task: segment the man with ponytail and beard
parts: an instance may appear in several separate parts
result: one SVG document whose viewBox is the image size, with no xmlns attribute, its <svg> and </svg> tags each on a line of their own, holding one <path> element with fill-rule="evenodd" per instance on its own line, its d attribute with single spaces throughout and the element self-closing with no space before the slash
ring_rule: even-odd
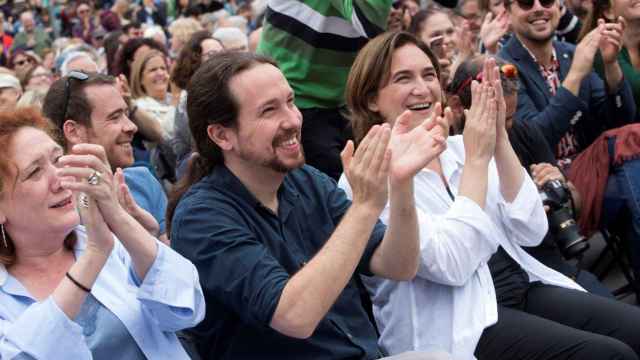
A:
<svg viewBox="0 0 640 360">
<path fill-rule="evenodd" d="M 418 228 L 413 197 L 413 176 L 444 149 L 443 140 L 436 125 L 444 120 L 432 118 L 409 132 L 405 119 L 400 118 L 393 130 L 387 125 L 375 126 L 356 149 L 350 141 L 341 155 L 346 174 L 354 188 L 353 200 L 349 201 L 333 180 L 316 169 L 305 165 L 300 140 L 302 117 L 294 102 L 293 91 L 274 61 L 249 53 L 227 52 L 218 55 L 201 66 L 192 78 L 188 91 L 187 111 L 197 153 L 191 160 L 185 177 L 170 200 L 168 218 L 173 247 L 198 267 L 207 305 L 206 319 L 190 332 L 203 359 L 376 359 L 385 357 L 377 345 L 376 332 L 360 302 L 355 276 L 372 274 L 401 281 L 413 279 L 418 267 Z M 399 354 L 392 359 L 444 359 L 447 355 L 414 353 Z M 391 205 L 389 226 L 385 227 L 378 219 L 388 199 Z"/>
</svg>

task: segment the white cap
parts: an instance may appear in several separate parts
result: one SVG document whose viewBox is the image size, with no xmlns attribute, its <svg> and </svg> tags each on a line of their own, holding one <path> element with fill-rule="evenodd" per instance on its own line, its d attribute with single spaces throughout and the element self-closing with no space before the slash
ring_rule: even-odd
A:
<svg viewBox="0 0 640 360">
<path fill-rule="evenodd" d="M 13 75 L 4 73 L 0 73 L 0 88 L 13 88 L 20 91 L 22 90 L 19 80 L 14 76 Z"/>
</svg>

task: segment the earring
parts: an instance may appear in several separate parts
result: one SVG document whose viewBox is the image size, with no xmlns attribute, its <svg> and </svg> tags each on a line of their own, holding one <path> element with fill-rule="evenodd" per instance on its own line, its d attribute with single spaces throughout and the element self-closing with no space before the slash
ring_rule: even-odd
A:
<svg viewBox="0 0 640 360">
<path fill-rule="evenodd" d="M 5 232 L 4 225 L 2 224 L 0 224 L 1 233 L 2 233 L 3 244 L 5 248 L 8 248 L 8 245 Z"/>
</svg>

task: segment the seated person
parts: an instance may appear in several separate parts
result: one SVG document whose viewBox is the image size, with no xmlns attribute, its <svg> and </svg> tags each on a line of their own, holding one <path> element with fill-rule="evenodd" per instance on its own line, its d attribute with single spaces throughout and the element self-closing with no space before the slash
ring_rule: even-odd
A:
<svg viewBox="0 0 640 360">
<path fill-rule="evenodd" d="M 558 180 L 570 190 L 575 207 L 579 213 L 580 203 L 579 192 L 557 167 L 554 155 L 535 123 L 516 121 L 513 117 L 516 110 L 518 85 L 517 70 L 514 65 L 508 64 L 500 59 L 496 59 L 496 63 L 500 69 L 500 74 L 506 106 L 506 126 L 512 146 L 522 165 L 529 172 L 540 191 L 545 184 L 552 180 Z M 571 278 L 575 278 L 576 282 L 590 292 L 607 297 L 612 297 L 611 292 L 592 274 L 587 271 L 580 270 L 563 259 L 554 234 L 559 229 L 550 229 L 540 245 L 533 247 L 526 247 L 525 250 L 545 265 Z M 457 68 L 447 92 L 447 103 L 451 108 L 454 115 L 454 123 L 459 123 L 451 128 L 458 128 L 461 135 L 464 126 L 464 110 L 471 107 L 471 83 L 474 79 L 480 81 L 485 56 L 476 56 L 461 63 Z M 563 252 L 573 254 L 573 247 L 563 247 Z M 581 243 L 573 245 L 577 250 Z M 568 241 L 562 245 L 569 245 Z"/>
<path fill-rule="evenodd" d="M 413 195 L 413 176 L 443 149 L 444 138 L 424 137 L 421 131 L 391 133 L 388 125 L 376 127 L 364 141 L 368 143 L 355 153 L 351 143 L 343 150 L 342 159 L 354 189 L 353 203 L 349 201 L 332 179 L 312 167 L 306 166 L 300 140 L 302 117 L 294 102 L 293 91 L 273 60 L 247 52 L 223 52 L 202 64 L 194 75 L 188 87 L 187 111 L 197 153 L 190 161 L 185 180 L 173 195 L 168 214 L 172 246 L 195 263 L 201 275 L 207 307 L 205 320 L 190 331 L 203 359 L 377 359 L 384 356 L 377 344 L 376 332 L 361 304 L 354 274 L 372 274 L 401 281 L 413 279 L 418 266 L 418 231 Z M 391 205 L 389 226 L 387 230 L 377 219 L 388 199 Z M 434 359 L 443 357 L 408 353 L 413 359 Z"/>
<path fill-rule="evenodd" d="M 205 310 L 204 298 L 194 265 L 153 237 L 119 205 L 112 173 L 103 147 L 92 144 L 77 144 L 68 155 L 63 155 L 63 150 L 53 139 L 57 131 L 34 109 L 22 109 L 15 112 L 0 113 L 0 144 L 5 151 L 0 164 L 0 289 L 0 357 L 4 359 L 24 358 L 35 359 L 189 359 L 176 336 L 175 331 L 194 326 L 202 320 Z"/>
<path fill-rule="evenodd" d="M 62 136 L 62 144 L 69 153 L 75 144 L 91 143 L 100 145 L 105 148 L 110 166 L 121 184 L 119 196 L 125 209 L 153 235 L 168 245 L 165 224 L 165 216 L 167 199 L 161 185 L 146 167 L 132 167 L 134 159 L 131 142 L 138 127 L 129 119 L 127 105 L 117 88 L 114 78 L 105 75 L 71 72 L 68 76 L 58 80 L 52 84 L 44 100 L 43 113 L 55 124 Z"/>
<path fill-rule="evenodd" d="M 538 126 L 547 141 L 554 151 L 559 164 L 583 195 L 583 208 L 579 222 L 584 235 L 589 236 L 604 224 L 600 213 L 616 219 L 623 210 L 631 213 L 631 222 L 627 226 L 631 243 L 633 266 L 636 274 L 640 274 L 640 195 L 633 189 L 640 187 L 638 145 L 632 147 L 632 157 L 622 156 L 615 140 L 624 136 L 628 130 L 621 130 L 606 139 L 601 147 L 598 139 L 605 131 L 627 125 L 635 120 L 636 110 L 631 87 L 625 79 L 617 58 L 621 48 L 624 26 L 621 22 L 601 24 L 586 35 L 577 46 L 553 40 L 560 14 L 559 1 L 509 1 L 505 3 L 510 19 L 514 35 L 500 51 L 500 57 L 513 64 L 518 68 L 520 84 L 516 117 L 518 121 L 533 122 Z M 616 166 L 604 166 L 604 179 L 582 176 L 582 169 L 595 173 L 592 164 L 602 158 Z M 598 51 L 602 56 L 604 78 L 600 78 L 593 70 L 594 59 Z"/>
<path fill-rule="evenodd" d="M 481 84 L 472 80 L 472 104 L 467 113 L 463 136 L 449 136 L 446 150 L 415 176 L 415 197 L 420 235 L 420 267 L 414 280 L 401 282 L 374 277 L 362 277 L 372 297 L 381 346 L 391 354 L 411 350 L 426 351 L 445 350 L 457 359 L 504 359 L 514 358 L 543 359 L 575 357 L 581 359 L 638 359 L 640 344 L 636 329 L 640 316 L 638 308 L 588 293 L 567 277 L 543 265 L 523 250 L 521 246 L 537 246 L 547 232 L 547 220 L 535 185 L 521 165 L 510 144 L 505 125 L 506 111 L 498 70 L 492 58 L 484 64 Z M 348 79 L 346 99 L 353 123 L 355 141 L 359 143 L 368 130 L 377 124 L 417 127 L 427 116 L 441 128 L 441 134 L 446 135 L 453 112 L 441 108 L 442 95 L 436 58 L 427 46 L 411 34 L 390 32 L 372 40 L 362 49 L 355 61 Z M 343 176 L 339 184 L 350 194 L 351 181 Z M 390 219 L 388 206 L 382 213 L 383 223 Z M 408 110 L 410 116 L 395 120 Z"/>
</svg>

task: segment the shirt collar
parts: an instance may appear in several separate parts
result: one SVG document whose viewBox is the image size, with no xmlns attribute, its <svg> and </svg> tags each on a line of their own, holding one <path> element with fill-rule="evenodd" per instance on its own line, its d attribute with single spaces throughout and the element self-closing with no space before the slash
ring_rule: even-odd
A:
<svg viewBox="0 0 640 360">
<path fill-rule="evenodd" d="M 540 68 L 552 71 L 556 71 L 559 67 L 559 61 L 558 63 L 555 47 L 552 46 L 551 68 L 546 68 L 541 64 L 538 61 L 538 60 L 533 53 L 528 49 L 524 43 L 521 43 L 524 49 L 527 51 L 534 61 Z"/>
<path fill-rule="evenodd" d="M 239 196 L 244 200 L 255 208 L 264 207 L 261 203 L 231 171 L 224 165 L 219 165 L 214 168 L 210 175 L 207 176 L 206 181 L 211 184 L 221 189 L 225 189 Z M 289 173 L 285 177 L 278 190 L 279 205 L 283 205 L 281 200 L 288 200 L 291 204 L 299 195 L 293 184 Z"/>
</svg>

